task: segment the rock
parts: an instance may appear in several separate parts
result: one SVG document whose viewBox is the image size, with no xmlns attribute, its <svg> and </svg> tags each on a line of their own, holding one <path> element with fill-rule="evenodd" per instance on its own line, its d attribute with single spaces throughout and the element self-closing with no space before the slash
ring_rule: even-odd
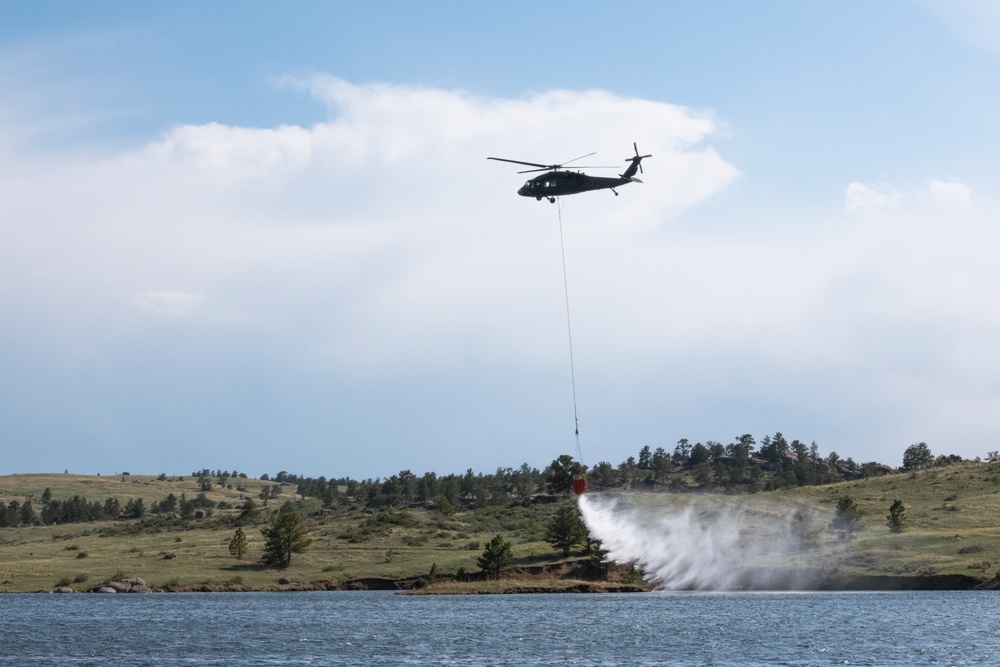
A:
<svg viewBox="0 0 1000 667">
<path fill-rule="evenodd" d="M 54 590 L 55 593 L 74 593 L 73 589 L 69 587 L 60 587 Z"/>
<path fill-rule="evenodd" d="M 291 583 L 290 579 L 283 577 L 278 580 L 279 585 L 286 585 Z"/>
<path fill-rule="evenodd" d="M 94 592 L 99 593 L 103 593 L 112 594 L 117 593 L 117 589 L 107 586 L 102 586 L 97 588 Z"/>
<path fill-rule="evenodd" d="M 875 476 L 882 476 L 894 473 L 895 469 L 890 466 L 876 462 L 870 462 L 862 465 L 862 468 Z"/>
</svg>

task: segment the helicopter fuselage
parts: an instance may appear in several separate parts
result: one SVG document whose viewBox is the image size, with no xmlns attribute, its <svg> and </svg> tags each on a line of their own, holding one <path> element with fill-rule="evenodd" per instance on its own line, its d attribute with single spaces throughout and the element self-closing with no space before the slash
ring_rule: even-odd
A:
<svg viewBox="0 0 1000 667">
<path fill-rule="evenodd" d="M 559 170 L 555 170 L 530 179 L 518 190 L 518 194 L 525 197 L 533 197 L 539 200 L 543 198 L 550 198 L 601 189 L 611 189 L 632 182 L 632 178 L 615 178 L 590 176 L 583 173 Z"/>
</svg>

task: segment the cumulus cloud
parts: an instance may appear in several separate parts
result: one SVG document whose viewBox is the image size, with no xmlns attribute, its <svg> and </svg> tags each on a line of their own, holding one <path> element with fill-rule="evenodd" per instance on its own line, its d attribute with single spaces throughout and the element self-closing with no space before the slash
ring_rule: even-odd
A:
<svg viewBox="0 0 1000 667">
<path fill-rule="evenodd" d="M 971 189 L 966 185 L 956 180 L 949 180 L 931 179 L 928 184 L 928 190 L 934 200 L 939 203 L 951 206 L 963 206 L 970 203 L 972 196 Z"/>
<path fill-rule="evenodd" d="M 21 215 L 8 224 L 19 261 L 55 261 L 77 281 L 135 296 L 129 302 L 151 312 L 189 314 L 204 304 L 190 295 L 213 292 L 213 308 L 269 326 L 287 317 L 314 319 L 319 311 L 339 312 L 337 327 L 323 327 L 338 343 L 329 349 L 365 349 L 373 339 L 425 337 L 425 345 L 484 327 L 509 340 L 521 335 L 509 316 L 512 308 L 542 309 L 530 286 L 550 281 L 552 226 L 556 210 L 513 194 L 523 181 L 516 168 L 484 160 L 488 154 L 549 163 L 596 149 L 598 161 L 623 170 L 633 140 L 654 157 L 646 162 L 649 185 L 630 185 L 618 200 L 608 192 L 581 195 L 590 215 L 630 243 L 627 229 L 650 230 L 725 188 L 738 172 L 704 142 L 716 130 L 712 118 L 675 105 L 625 98 L 599 91 L 556 91 L 516 100 L 478 98 L 461 92 L 390 85 L 354 85 L 329 76 L 297 81 L 330 106 L 330 120 L 311 127 L 243 128 L 215 124 L 178 126 L 144 147 L 95 160 L 46 165 L 9 196 Z M 191 284 L 191 293 L 146 290 L 148 284 Z M 53 246 L 46 240 L 62 234 L 66 245 Z"/>
<path fill-rule="evenodd" d="M 525 178 L 515 166 L 486 161 L 490 155 L 553 163 L 595 150 L 591 163 L 611 165 L 608 175 L 624 170 L 634 142 L 654 157 L 644 163 L 646 184 L 572 197 L 563 210 L 580 286 L 592 270 L 605 274 L 605 284 L 623 284 L 608 267 L 623 262 L 676 217 L 728 187 L 739 174 L 710 144 L 718 128 L 712 115 L 675 105 L 594 91 L 550 91 L 515 99 L 484 98 L 457 91 L 386 84 L 357 85 L 325 75 L 284 82 L 311 93 L 329 107 L 329 119 L 311 126 L 237 127 L 215 123 L 175 126 L 148 143 L 121 152 L 21 154 L 15 142 L 0 142 L 0 195 L 5 203 L 0 294 L 7 311 L 67 334 L 51 338 L 47 344 L 75 345 L 90 367 L 115 367 L 124 349 L 170 367 L 168 395 L 205 391 L 212 383 L 185 384 L 183 368 L 196 375 L 213 366 L 221 378 L 267 367 L 257 384 L 287 383 L 303 371 L 331 379 L 320 393 L 335 391 L 342 377 L 369 384 L 381 379 L 401 389 L 391 413 L 404 414 L 415 391 L 444 405 L 467 400 L 470 377 L 492 376 L 491 386 L 519 386 L 526 374 L 566 370 L 557 207 L 515 195 Z M 64 357 L 43 352 L 27 330 L 13 329 L 11 350 L 43 368 Z M 342 424 L 323 425 L 289 415 L 283 424 L 303 424 L 302 440 L 326 441 Z M 188 326 L 191 346 L 169 347 L 189 359 L 161 360 L 159 337 L 177 336 Z M 450 414 L 418 427 L 435 433 L 440 423 L 462 443 L 469 437 Z M 373 427 L 361 403 L 344 407 L 359 434 Z M 288 411 L 295 415 L 318 398 L 288 392 Z M 144 431 L 147 424 L 131 424 L 115 432 Z M 115 404 L 116 387 L 107 387 L 106 403 Z M 525 399 L 528 412 L 547 399 Z M 386 388 L 369 389 L 384 404 Z M 262 418 L 273 405 L 249 411 Z M 233 420 L 223 420 L 214 429 L 232 428 Z M 642 270 L 656 268 L 650 254 Z M 436 390 L 421 385 L 434 376 Z M 523 373 L 493 375 L 500 368 Z"/>
<path fill-rule="evenodd" d="M 902 201 L 902 195 L 886 184 L 881 183 L 870 185 L 858 182 L 853 182 L 848 185 L 845 197 L 845 210 L 851 214 L 870 215 L 880 210 L 886 209 Z"/>
<path fill-rule="evenodd" d="M 945 179 L 930 178 L 925 187 L 905 189 L 900 189 L 886 183 L 867 184 L 859 182 L 853 182 L 848 185 L 845 195 L 845 210 L 848 214 L 869 217 L 882 213 L 897 212 L 908 209 L 918 210 L 929 202 L 946 207 L 958 207 L 968 205 L 972 199 L 972 191 L 967 185 L 956 179 Z"/>
<path fill-rule="evenodd" d="M 955 430 L 963 399 L 952 393 L 989 354 L 1000 327 L 988 304 L 1000 276 L 989 252 L 1000 240 L 960 181 L 934 180 L 919 189 L 851 182 L 841 211 L 796 223 L 792 231 L 749 210 L 727 210 L 705 225 L 687 225 L 681 216 L 727 189 L 740 175 L 716 148 L 720 123 L 708 112 L 600 91 L 549 91 L 509 100 L 456 91 L 387 84 L 358 85 L 328 76 L 284 80 L 327 104 L 329 119 L 308 127 L 247 128 L 213 124 L 176 126 L 147 144 L 116 153 L 23 155 L 1 140 L 0 302 L 13 325 L 6 327 L 5 350 L 38 369 L 61 359 L 39 343 L 38 330 L 68 332 L 65 343 L 86 354 L 88 368 L 117 368 L 124 350 L 148 361 L 138 378 L 106 387 L 105 405 L 121 404 L 122 387 L 164 382 L 143 423 L 115 424 L 114 432 L 155 437 L 156 405 L 198 400 L 167 423 L 184 442 L 237 442 L 228 431 L 244 421 L 249 440 L 265 433 L 301 444 L 303 464 L 329 460 L 328 443 L 340 437 L 384 453 L 413 436 L 400 465 L 470 466 L 467 444 L 478 441 L 477 455 L 512 447 L 499 465 L 538 460 L 537 443 L 553 436 L 568 369 L 559 223 L 563 224 L 581 408 L 602 457 L 621 459 L 670 423 L 668 437 L 714 438 L 779 429 L 850 455 L 849 444 L 865 438 L 893 450 Z M 623 169 L 634 140 L 645 155 L 643 184 L 565 198 L 556 206 L 515 195 L 526 176 L 487 155 L 551 164 L 596 150 L 589 163 Z M 987 406 L 995 400 L 980 369 L 962 393 Z M 950 205 L 947 227 L 940 224 L 940 207 L 910 206 L 923 198 Z M 994 422 L 984 416 L 969 433 L 982 433 Z M 189 345 L 159 344 L 182 334 Z M 238 385 L 241 400 L 225 404 Z"/>
</svg>

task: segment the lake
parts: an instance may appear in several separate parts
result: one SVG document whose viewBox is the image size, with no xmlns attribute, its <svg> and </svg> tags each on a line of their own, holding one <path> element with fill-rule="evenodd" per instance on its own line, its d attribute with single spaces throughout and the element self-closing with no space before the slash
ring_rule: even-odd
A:
<svg viewBox="0 0 1000 667">
<path fill-rule="evenodd" d="M 383 592 L 206 593 L 164 594 L 0 594 L 0 662 L 17 666 L 77 665 L 615 665 L 1000 665 L 1000 598 L 996 592 L 947 592 L 823 593 L 698 593 L 406 596 Z"/>
</svg>

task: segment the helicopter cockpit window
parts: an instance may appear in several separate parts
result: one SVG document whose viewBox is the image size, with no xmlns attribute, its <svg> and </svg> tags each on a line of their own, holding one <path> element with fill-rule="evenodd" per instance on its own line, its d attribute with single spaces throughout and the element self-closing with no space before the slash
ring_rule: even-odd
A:
<svg viewBox="0 0 1000 667">
<path fill-rule="evenodd" d="M 524 187 L 528 189 L 530 189 L 532 188 L 534 183 L 533 182 L 532 180 L 527 180 L 524 186 Z"/>
</svg>

